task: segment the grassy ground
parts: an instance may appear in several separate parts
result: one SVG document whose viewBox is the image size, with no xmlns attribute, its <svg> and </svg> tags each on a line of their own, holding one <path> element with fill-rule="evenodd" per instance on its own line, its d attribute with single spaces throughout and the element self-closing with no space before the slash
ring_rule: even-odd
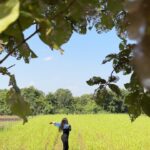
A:
<svg viewBox="0 0 150 150">
<path fill-rule="evenodd" d="M 138 118 L 135 122 L 131 123 L 129 117 L 126 115 L 118 115 L 103 114 L 99 115 L 67 115 L 68 120 L 72 126 L 72 130 L 70 134 L 69 140 L 70 150 L 150 150 L 150 118 L 143 116 Z M 8 123 L 0 132 L 0 150 L 62 150 L 62 144 L 60 139 L 61 133 L 59 133 L 57 128 L 49 124 L 50 121 L 57 121 L 59 122 L 62 118 L 67 116 L 61 115 L 49 115 L 45 116 L 39 116 L 29 119 L 28 123 L 22 126 L 22 122 Z"/>
</svg>

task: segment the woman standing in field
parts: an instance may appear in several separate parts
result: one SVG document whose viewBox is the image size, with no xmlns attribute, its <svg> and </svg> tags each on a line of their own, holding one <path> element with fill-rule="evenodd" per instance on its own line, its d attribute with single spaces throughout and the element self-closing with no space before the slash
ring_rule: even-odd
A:
<svg viewBox="0 0 150 150">
<path fill-rule="evenodd" d="M 61 122 L 61 123 L 54 122 L 50 122 L 50 124 L 52 124 L 57 127 L 58 127 L 60 132 L 63 131 L 63 133 L 61 137 L 61 138 L 63 145 L 63 150 L 68 150 L 69 148 L 68 137 L 69 139 L 69 133 L 71 130 L 71 125 L 69 125 L 67 118 L 63 118 Z"/>
</svg>

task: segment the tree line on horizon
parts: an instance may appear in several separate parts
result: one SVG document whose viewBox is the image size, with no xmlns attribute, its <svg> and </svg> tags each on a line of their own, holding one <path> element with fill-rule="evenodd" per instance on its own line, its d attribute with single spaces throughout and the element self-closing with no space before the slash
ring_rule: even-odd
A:
<svg viewBox="0 0 150 150">
<path fill-rule="evenodd" d="M 21 92 L 25 99 L 30 105 L 30 114 L 28 115 L 50 114 L 93 114 L 109 112 L 112 113 L 127 113 L 127 107 L 124 103 L 124 99 L 127 92 L 124 90 L 122 90 L 122 96 L 118 97 L 113 93 L 110 90 L 107 94 L 107 95 L 104 100 L 100 103 L 94 99 L 93 95 L 91 94 L 84 94 L 80 96 L 73 96 L 70 90 L 68 89 L 59 89 L 54 92 L 54 93 L 50 92 L 46 94 L 42 91 L 35 88 L 35 87 L 31 86 L 31 87 L 21 89 Z M 1 88 L 0 93 L 0 115 L 12 115 L 12 113 L 6 101 L 6 98 L 8 90 L 4 89 L 3 91 Z"/>
</svg>

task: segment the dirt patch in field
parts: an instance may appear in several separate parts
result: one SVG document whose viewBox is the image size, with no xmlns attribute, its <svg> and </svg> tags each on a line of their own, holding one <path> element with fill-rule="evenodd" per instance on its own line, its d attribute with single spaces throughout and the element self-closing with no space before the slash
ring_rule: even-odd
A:
<svg viewBox="0 0 150 150">
<path fill-rule="evenodd" d="M 19 117 L 15 116 L 0 116 L 0 122 L 9 122 L 10 121 L 11 122 L 16 121 L 20 121 L 21 119 Z"/>
</svg>

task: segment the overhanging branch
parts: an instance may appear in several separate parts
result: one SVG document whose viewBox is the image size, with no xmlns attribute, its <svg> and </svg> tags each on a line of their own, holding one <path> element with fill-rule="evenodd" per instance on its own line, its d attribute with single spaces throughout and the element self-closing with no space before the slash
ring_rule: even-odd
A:
<svg viewBox="0 0 150 150">
<path fill-rule="evenodd" d="M 37 33 L 39 32 L 39 29 L 38 29 L 28 37 L 21 42 L 8 53 L 1 61 L 0 59 L 0 64 L 2 64 L 14 51 L 24 43 L 31 38 Z"/>
<path fill-rule="evenodd" d="M 35 32 L 30 35 L 30 36 L 25 39 L 24 38 L 22 42 L 21 42 L 15 47 L 1 60 L 0 59 L 0 64 L 2 64 L 14 51 L 24 43 L 26 42 L 31 38 L 37 33 L 38 33 L 40 29 L 38 29 L 36 28 Z M 77 0 L 72 0 L 69 4 L 65 9 L 61 11 L 53 17 L 51 18 L 54 19 L 58 17 L 68 10 L 75 2 Z M 20 27 L 21 30 L 21 28 L 20 24 L 18 21 L 18 23 Z M 23 34 L 22 35 L 23 37 Z"/>
</svg>

